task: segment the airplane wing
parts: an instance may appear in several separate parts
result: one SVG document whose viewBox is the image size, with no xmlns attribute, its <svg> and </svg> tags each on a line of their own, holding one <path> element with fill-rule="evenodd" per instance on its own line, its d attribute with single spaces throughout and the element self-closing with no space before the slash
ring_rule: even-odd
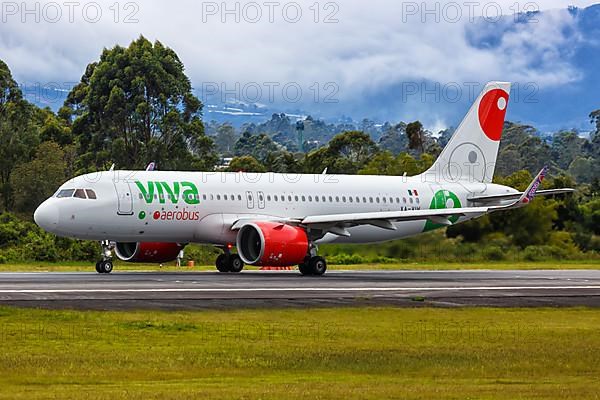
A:
<svg viewBox="0 0 600 400">
<path fill-rule="evenodd" d="M 365 224 L 374 225 L 393 230 L 396 228 L 390 222 L 425 220 L 429 219 L 436 223 L 443 223 L 453 216 L 469 216 L 474 217 L 482 215 L 489 211 L 489 207 L 472 207 L 468 208 L 436 209 L 379 212 L 357 213 L 310 216 L 306 217 L 300 222 L 304 225 L 339 223 Z"/>
</svg>

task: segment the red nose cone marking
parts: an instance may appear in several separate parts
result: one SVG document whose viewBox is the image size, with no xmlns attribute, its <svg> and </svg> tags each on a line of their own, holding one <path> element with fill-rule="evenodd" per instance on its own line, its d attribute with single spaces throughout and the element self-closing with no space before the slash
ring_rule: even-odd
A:
<svg viewBox="0 0 600 400">
<path fill-rule="evenodd" d="M 494 141 L 499 141 L 501 137 L 509 96 L 504 90 L 499 89 L 495 89 L 486 93 L 480 102 L 478 115 L 480 124 L 482 129 L 488 138 Z"/>
</svg>

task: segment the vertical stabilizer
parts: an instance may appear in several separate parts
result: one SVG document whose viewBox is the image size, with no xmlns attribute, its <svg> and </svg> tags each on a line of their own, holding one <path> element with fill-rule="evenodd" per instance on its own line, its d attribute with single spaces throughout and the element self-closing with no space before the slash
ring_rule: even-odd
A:
<svg viewBox="0 0 600 400">
<path fill-rule="evenodd" d="M 427 181 L 446 182 L 452 182 L 463 181 L 488 183 L 492 181 L 509 98 L 511 84 L 504 82 L 489 82 L 474 103 L 469 111 L 434 164 L 424 175 Z"/>
</svg>

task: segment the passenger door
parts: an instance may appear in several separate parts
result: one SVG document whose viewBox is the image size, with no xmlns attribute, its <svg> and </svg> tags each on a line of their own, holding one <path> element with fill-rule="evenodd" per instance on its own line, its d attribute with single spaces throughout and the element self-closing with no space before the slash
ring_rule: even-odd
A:
<svg viewBox="0 0 600 400">
<path fill-rule="evenodd" d="M 118 206 L 117 215 L 133 215 L 133 199 L 130 186 L 128 181 L 124 179 L 120 179 L 115 181 L 114 180 L 114 184 L 117 196 L 118 202 Z"/>
</svg>

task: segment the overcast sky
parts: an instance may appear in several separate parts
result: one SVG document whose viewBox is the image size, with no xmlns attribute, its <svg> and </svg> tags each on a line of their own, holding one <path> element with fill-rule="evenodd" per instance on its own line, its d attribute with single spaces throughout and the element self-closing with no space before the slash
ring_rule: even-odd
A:
<svg viewBox="0 0 600 400">
<path fill-rule="evenodd" d="M 254 82 L 264 87 L 274 81 L 282 85 L 296 82 L 306 89 L 315 83 L 320 87 L 319 98 L 334 90 L 326 83 L 335 82 L 335 98 L 343 101 L 406 81 L 470 82 L 496 79 L 538 83 L 541 87 L 564 84 L 577 78 L 577 69 L 568 63 L 557 50 L 567 39 L 564 34 L 574 22 L 566 11 L 549 13 L 537 22 L 524 24 L 517 30 L 504 34 L 500 45 L 490 49 L 472 47 L 465 32 L 474 26 L 473 18 L 485 17 L 487 22 L 479 25 L 477 32 L 485 33 L 487 25 L 494 30 L 498 13 L 514 15 L 516 0 L 500 0 L 493 2 L 428 2 L 425 10 L 420 2 L 402 2 L 395 0 L 365 0 L 276 2 L 227 2 L 228 14 L 222 2 L 176 1 L 142 1 L 132 2 L 111 0 L 92 3 L 39 3 L 28 1 L 26 9 L 21 2 L 2 2 L 0 30 L 0 58 L 7 62 L 18 82 L 70 82 L 79 80 L 87 64 L 97 59 L 103 47 L 127 44 L 141 34 L 152 40 L 158 39 L 178 53 L 195 88 L 212 81 L 234 90 L 236 81 L 243 85 Z M 519 2 L 519 10 L 566 8 L 570 3 L 582 7 L 594 2 L 545 0 L 541 2 Z"/>
</svg>

